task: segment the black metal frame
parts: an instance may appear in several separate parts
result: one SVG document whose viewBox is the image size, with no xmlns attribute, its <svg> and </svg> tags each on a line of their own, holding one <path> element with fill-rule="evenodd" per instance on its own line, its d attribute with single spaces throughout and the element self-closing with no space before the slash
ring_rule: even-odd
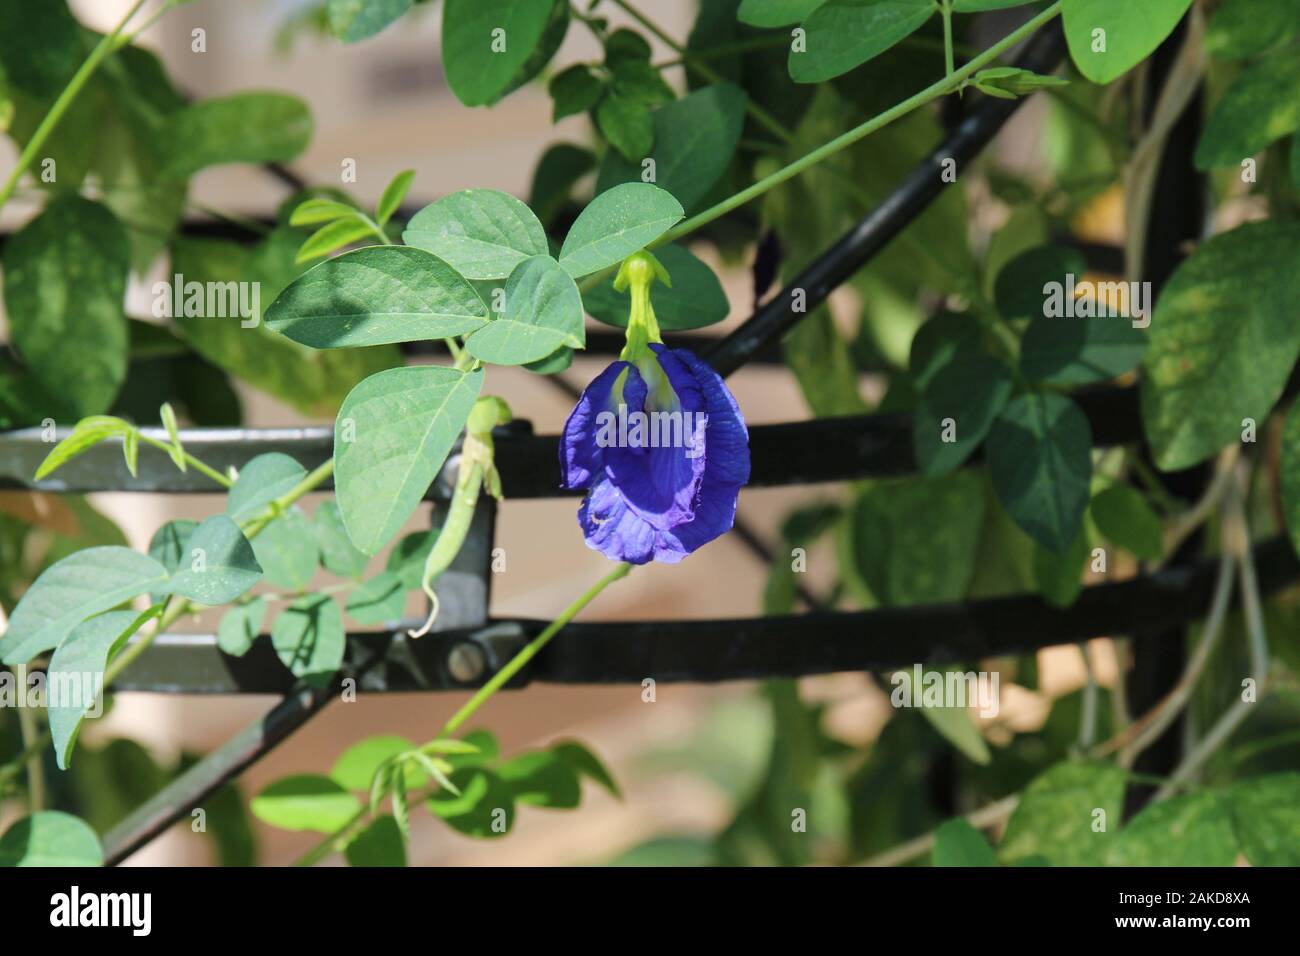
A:
<svg viewBox="0 0 1300 956">
<path fill-rule="evenodd" d="M 940 664 L 1013 653 L 1118 633 L 1169 638 L 1205 612 L 1215 569 L 1207 560 L 1190 560 L 1134 580 L 1088 587 L 1070 609 L 1052 608 L 1035 595 L 1018 595 L 945 605 L 735 620 L 569 624 L 509 686 L 538 681 L 576 684 L 657 681 L 712 681 L 880 669 L 920 662 Z M 324 706 L 337 689 L 311 690 L 298 686 L 261 643 L 238 661 L 219 652 L 213 635 L 161 635 L 114 687 L 120 691 L 284 694 L 271 712 L 183 774 L 105 836 L 107 862 L 118 863 L 264 754 Z M 709 341 L 703 354 L 723 374 L 771 356 L 780 337 L 889 243 L 942 192 L 941 162 L 951 158 L 961 165 L 977 156 L 1022 102 L 988 99 L 970 112 L 892 194 L 730 335 Z M 354 679 L 362 691 L 422 691 L 464 689 L 485 682 L 544 622 L 445 620 L 440 629 L 415 642 L 400 630 L 350 635 L 347 662 L 338 679 Z M 908 415 L 874 415 L 752 427 L 753 486 L 786 485 L 898 476 L 915 472 Z M 34 428 L 0 437 L 0 485 L 59 492 L 134 491 L 161 493 L 220 491 L 206 479 L 145 456 L 138 479 L 127 474 L 118 449 L 101 445 L 39 483 L 28 478 L 50 447 Z M 325 428 L 298 429 L 217 429 L 184 432 L 184 444 L 218 467 L 237 465 L 265 451 L 284 450 L 310 469 L 332 453 L 332 432 Z M 497 456 L 507 498 L 560 497 L 556 436 L 538 436 L 519 422 L 497 435 Z M 1100 387 L 1077 393 L 1100 446 L 1142 441 L 1136 396 L 1132 388 Z M 1277 538 L 1255 547 L 1262 591 L 1274 591 L 1300 578 L 1300 566 L 1286 541 Z M 1017 64 L 1037 72 L 1051 72 L 1065 51 L 1059 25 L 1051 25 L 1028 41 Z M 474 533 L 460 566 L 466 577 L 490 580 L 491 513 Z M 475 647 L 482 665 L 472 680 L 459 679 L 450 663 L 458 648 Z M 436 503 L 447 500 L 450 474 L 446 469 L 427 496 Z M 801 290 L 807 308 L 794 311 L 795 290 Z M 761 541 L 747 540 L 761 554 Z"/>
</svg>

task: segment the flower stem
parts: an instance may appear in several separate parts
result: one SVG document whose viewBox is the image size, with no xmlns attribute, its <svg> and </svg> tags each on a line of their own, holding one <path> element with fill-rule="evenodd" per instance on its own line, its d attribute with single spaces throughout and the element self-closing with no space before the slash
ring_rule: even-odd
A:
<svg viewBox="0 0 1300 956">
<path fill-rule="evenodd" d="M 33 163 L 48 139 L 72 103 L 104 60 L 117 49 L 119 36 L 143 5 L 146 0 L 137 0 L 111 32 L 102 38 L 74 75 L 35 130 L 6 181 L 0 189 L 0 210 L 4 207 L 12 196 L 21 177 Z"/>
</svg>

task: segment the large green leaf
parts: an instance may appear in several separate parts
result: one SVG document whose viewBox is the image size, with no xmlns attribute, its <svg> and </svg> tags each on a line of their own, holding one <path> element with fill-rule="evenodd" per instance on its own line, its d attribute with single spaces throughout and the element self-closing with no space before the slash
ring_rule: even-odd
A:
<svg viewBox="0 0 1300 956">
<path fill-rule="evenodd" d="M 1046 285 L 1056 283 L 1064 290 L 1071 275 L 1077 280 L 1087 272 L 1087 261 L 1078 249 L 1048 245 L 1034 247 L 1021 252 L 1009 261 L 997 272 L 994 288 L 995 302 L 1003 318 L 1010 320 L 1044 318 L 1047 295 Z"/>
<path fill-rule="evenodd" d="M 1177 471 L 1200 462 L 1241 437 L 1244 418 L 1262 422 L 1278 400 L 1300 352 L 1300 325 L 1294 319 L 1296 301 L 1300 301 L 1300 224 L 1283 222 L 1246 224 L 1207 241 L 1175 272 L 1160 297 L 1149 331 L 1150 347 L 1144 362 L 1141 402 L 1145 429 L 1160 468 Z"/>
<path fill-rule="evenodd" d="M 1234 784 L 1226 796 L 1231 808 L 1234 828 L 1242 851 L 1253 866 L 1300 866 L 1300 773 L 1289 772 L 1242 780 Z"/>
<path fill-rule="evenodd" d="M 456 770 L 449 778 L 460 794 L 441 788 L 426 801 L 429 810 L 458 832 L 478 838 L 497 838 L 505 836 L 513 822 L 515 811 L 514 788 L 487 768 L 472 766 Z"/>
<path fill-rule="evenodd" d="M 0 661 L 11 664 L 23 663 L 58 646 L 79 622 L 149 591 L 165 586 L 169 577 L 167 569 L 150 557 L 125 547 L 103 546 L 81 550 L 59 561 L 40 575 L 23 596 L 10 616 L 8 629 L 0 642 Z"/>
<path fill-rule="evenodd" d="M 651 287 L 650 300 L 660 327 L 664 331 L 696 329 L 721 321 L 727 317 L 730 307 L 721 283 L 710 267 L 683 246 L 671 244 L 655 250 L 654 255 L 669 273 L 672 286 L 656 283 Z M 631 305 L 630 291 L 619 292 L 613 287 L 613 276 L 583 294 L 583 303 L 591 316 L 604 323 L 626 329 Z"/>
<path fill-rule="evenodd" d="M 684 216 L 681 204 L 667 191 L 650 184 L 637 182 L 616 186 L 598 195 L 581 213 L 566 236 L 559 259 L 560 265 L 575 279 L 616 264 L 660 237 Z"/>
<path fill-rule="evenodd" d="M 1152 53 L 1174 29 L 1190 7 L 1192 0 L 1143 0 L 1139 4 L 1129 0 L 1064 0 L 1062 13 L 1066 37 L 1073 60 L 1083 75 L 1095 83 L 1108 83 L 1130 70 Z"/>
<path fill-rule="evenodd" d="M 1010 516 L 1034 539 L 1051 551 L 1062 552 L 1076 539 L 1088 502 L 1092 468 L 1092 434 L 1087 418 L 1072 400 L 1055 393 L 1028 393 L 1010 402 L 990 430 L 987 445 L 988 462 L 995 492 Z"/>
<path fill-rule="evenodd" d="M 856 497 L 847 526 L 854 566 L 874 598 L 882 604 L 894 606 L 952 602 L 962 598 L 973 574 L 985 500 L 983 478 L 972 471 L 939 478 L 912 478 L 871 483 Z"/>
<path fill-rule="evenodd" d="M 1009 821 L 998 853 L 1004 862 L 1014 863 L 1032 856 L 1042 856 L 1055 866 L 1094 866 L 1102 864 L 1115 840 L 1112 834 L 1120 828 L 1126 772 L 1115 764 L 1067 761 L 1050 768 L 1028 785 Z"/>
<path fill-rule="evenodd" d="M 1106 864 L 1112 866 L 1170 867 L 1228 867 L 1234 865 L 1238 852 L 1238 843 L 1233 827 L 1229 804 L 1220 794 L 1204 791 L 1175 797 L 1147 806 L 1125 825 L 1111 846 Z"/>
<path fill-rule="evenodd" d="M 244 604 L 234 606 L 223 615 L 218 626 L 217 638 L 219 647 L 224 653 L 236 657 L 240 657 L 247 653 L 260 633 L 267 606 L 267 600 L 260 596 Z"/>
<path fill-rule="evenodd" d="M 581 800 L 581 789 L 577 773 L 561 755 L 549 750 L 536 750 L 522 753 L 501 764 L 497 770 L 498 776 L 513 789 L 515 802 L 560 809 L 570 809 L 578 806 Z"/>
<path fill-rule="evenodd" d="M 259 515 L 275 500 L 291 491 L 306 477 L 307 472 L 298 462 L 288 455 L 278 452 L 271 452 L 254 457 L 240 469 L 234 485 L 228 493 L 226 512 L 234 521 L 243 523 Z"/>
<path fill-rule="evenodd" d="M 372 556 L 401 529 L 432 484 L 463 427 L 482 386 L 484 372 L 465 373 L 445 367 L 415 366 L 384 371 L 365 380 L 348 395 L 338 416 L 335 433 L 336 495 L 348 536 L 361 551 Z"/>
<path fill-rule="evenodd" d="M 562 347 L 581 348 L 585 347 L 585 330 L 582 298 L 572 277 L 550 256 L 538 256 L 521 263 L 511 275 L 505 287 L 506 313 L 472 334 L 465 342 L 469 353 L 482 361 L 503 365 L 519 365 L 544 359 Z"/>
<path fill-rule="evenodd" d="M 340 829 L 350 821 L 360 808 L 357 798 L 328 777 L 316 775 L 297 775 L 274 782 L 250 801 L 250 809 L 259 820 L 281 829 L 330 833 Z"/>
<path fill-rule="evenodd" d="M 164 524 L 156 531 L 150 541 L 147 554 L 162 564 L 169 574 L 175 573 L 185 558 L 189 555 L 188 540 L 198 526 L 198 522 L 191 519 L 175 519 Z M 157 602 L 165 596 L 164 590 L 151 593 L 151 600 Z"/>
<path fill-rule="evenodd" d="M 280 93 L 253 92 L 199 101 L 174 115 L 168 122 L 162 134 L 169 145 L 169 154 L 163 175 L 182 178 L 208 167 L 233 163 L 285 162 L 294 159 L 305 150 L 312 137 L 313 119 L 306 105 L 300 98 Z"/>
<path fill-rule="evenodd" d="M 337 759 L 330 772 L 330 777 L 346 789 L 354 791 L 369 791 L 376 773 L 383 764 L 400 754 L 416 749 L 415 743 L 407 738 L 395 735 L 382 734 L 366 738 L 352 745 Z M 408 788 L 422 786 L 423 775 L 408 769 L 407 774 Z"/>
<path fill-rule="evenodd" d="M 10 238 L 4 249 L 4 295 L 11 341 L 40 383 L 56 395 L 68 415 L 79 417 L 106 411 L 125 378 L 129 337 L 123 310 L 129 266 L 129 240 L 123 228 L 104 206 L 71 194 L 51 202 L 44 211 Z"/>
<path fill-rule="evenodd" d="M 188 539 L 177 571 L 173 575 L 168 588 L 171 592 L 201 604 L 213 606 L 231 602 L 252 588 L 260 578 L 262 569 L 255 558 L 253 548 L 233 519 L 223 514 L 210 517 L 202 522 Z"/>
<path fill-rule="evenodd" d="M 339 348 L 447 338 L 467 333 L 486 323 L 489 312 L 472 285 L 443 260 L 421 249 L 397 246 L 373 246 L 352 251 L 319 264 L 285 289 L 265 313 L 266 326 L 297 342 L 315 348 Z"/>
<path fill-rule="evenodd" d="M 403 234 L 403 241 L 408 245 L 434 254 L 467 279 L 498 279 L 508 277 L 520 263 L 531 257 L 548 254 L 549 248 L 544 228 L 527 205 L 507 193 L 489 189 L 470 189 L 448 195 L 422 209 L 409 221 Z"/>
<path fill-rule="evenodd" d="M 654 144 L 648 155 L 640 154 L 634 163 L 612 150 L 607 153 L 598 178 L 596 190 L 600 193 L 620 183 L 641 181 L 644 171 L 642 156 L 654 161 L 654 183 L 674 195 L 685 210 L 693 208 L 708 194 L 730 166 L 744 124 L 747 96 L 739 87 L 725 83 L 705 87 L 660 108 L 654 114 Z"/>
<path fill-rule="evenodd" d="M 818 83 L 843 74 L 881 54 L 922 27 L 938 9 L 932 0 L 829 0 L 810 14 L 803 24 L 806 35 L 806 49 L 791 48 L 788 65 L 791 78 L 800 83 Z"/>
<path fill-rule="evenodd" d="M 403 16 L 412 8 L 414 0 L 329 0 L 326 10 L 330 29 L 333 35 L 345 43 L 354 43 L 375 35 Z"/>
<path fill-rule="evenodd" d="M 11 867 L 97 867 L 103 865 L 103 852 L 94 830 L 79 818 L 59 811 L 43 811 L 18 820 L 0 838 L 0 868 Z"/>
<path fill-rule="evenodd" d="M 336 603 L 327 595 L 308 595 L 293 602 L 278 615 L 272 625 L 271 638 L 276 653 L 291 672 L 311 686 L 319 688 L 327 686 L 341 664 L 346 643 L 342 615 Z"/>
<path fill-rule="evenodd" d="M 52 655 L 47 671 L 47 715 L 57 763 L 61 770 L 69 765 L 74 744 L 84 718 L 102 695 L 104 671 L 111 659 L 126 642 L 153 614 L 126 610 L 109 612 L 91 618 L 77 625 Z"/>
<path fill-rule="evenodd" d="M 1276 141 L 1300 129 L 1300 58 L 1290 46 L 1273 52 L 1247 67 L 1228 89 L 1211 113 L 1197 148 L 1195 159 L 1197 168 L 1204 170 L 1227 166 L 1238 166 Z"/>
<path fill-rule="evenodd" d="M 518 76 L 540 45 L 549 25 L 557 0 L 445 0 L 442 25 L 442 57 L 448 84 L 459 100 L 467 106 L 491 105 L 517 85 Z"/>
<path fill-rule="evenodd" d="M 401 619 L 406 606 L 406 590 L 398 573 L 385 570 L 365 582 L 349 595 L 346 607 L 348 615 L 361 624 L 372 625 Z"/>
</svg>

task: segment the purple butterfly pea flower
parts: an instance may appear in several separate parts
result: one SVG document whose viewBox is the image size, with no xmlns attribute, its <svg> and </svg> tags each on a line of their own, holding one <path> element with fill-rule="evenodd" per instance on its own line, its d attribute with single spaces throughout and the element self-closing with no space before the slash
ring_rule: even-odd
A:
<svg viewBox="0 0 1300 956">
<path fill-rule="evenodd" d="M 732 529 L 739 490 L 750 478 L 748 432 L 738 405 L 718 373 L 689 351 L 651 342 L 647 356 L 636 362 L 615 361 L 586 388 L 566 423 L 558 448 L 564 488 L 589 488 L 578 515 L 587 545 L 614 559 L 639 565 L 652 561 L 676 563 L 702 545 Z"/>
</svg>

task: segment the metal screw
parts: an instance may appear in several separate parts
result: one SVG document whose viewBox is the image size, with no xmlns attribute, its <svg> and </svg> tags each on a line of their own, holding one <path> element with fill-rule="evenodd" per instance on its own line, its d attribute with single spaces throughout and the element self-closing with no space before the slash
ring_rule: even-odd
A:
<svg viewBox="0 0 1300 956">
<path fill-rule="evenodd" d="M 468 642 L 461 642 L 452 648 L 448 657 L 448 668 L 451 675 L 457 682 L 467 684 L 475 682 L 482 676 L 486 666 L 486 659 L 482 649 L 475 644 Z"/>
</svg>

